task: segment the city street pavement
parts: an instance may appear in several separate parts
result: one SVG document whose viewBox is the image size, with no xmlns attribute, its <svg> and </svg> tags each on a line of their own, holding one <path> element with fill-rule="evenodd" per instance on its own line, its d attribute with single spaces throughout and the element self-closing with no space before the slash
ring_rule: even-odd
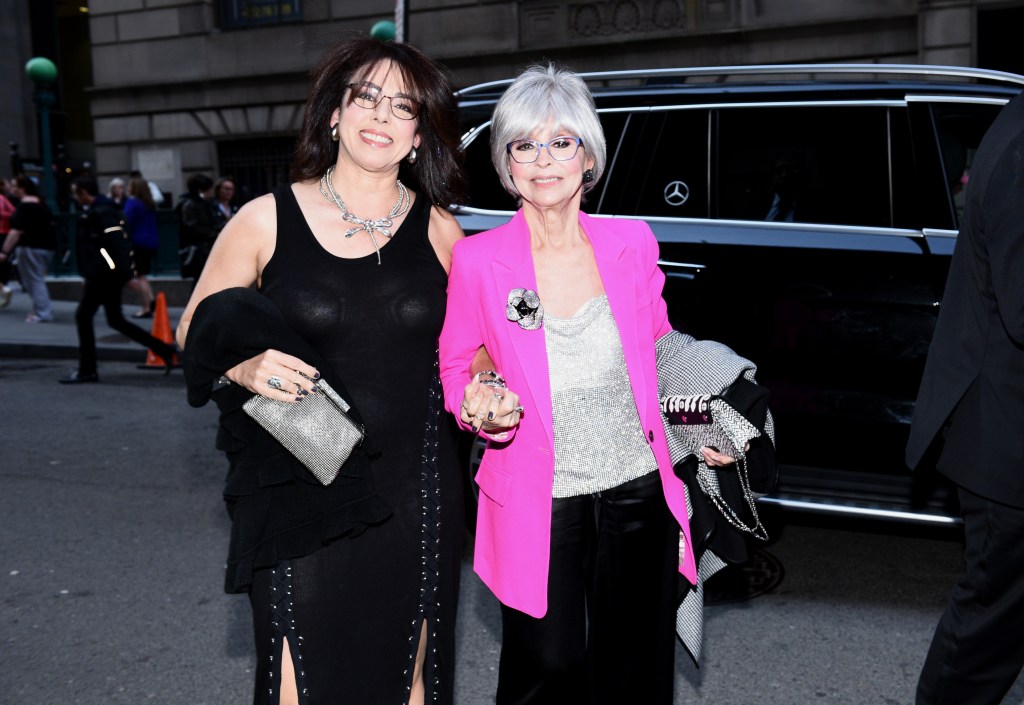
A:
<svg viewBox="0 0 1024 705">
<path fill-rule="evenodd" d="M 181 373 L 139 369 L 145 351 L 107 328 L 101 312 L 96 318 L 101 384 L 67 387 L 55 380 L 75 365 L 74 302 L 58 302 L 56 323 L 25 325 L 28 297 L 17 293 L 9 308 L 0 310 L 0 367 L 4 433 L 0 453 L 0 599 L 3 605 L 0 629 L 4 666 L 0 671 L 0 701 L 9 705 L 232 705 L 250 702 L 253 665 L 248 604 L 244 597 L 221 592 L 229 526 L 219 494 L 226 461 L 213 447 L 217 416 L 213 407 L 188 408 Z M 781 564 L 781 582 L 760 597 L 711 605 L 706 611 L 704 659 L 700 670 L 677 648 L 676 702 L 724 705 L 800 705 L 823 702 L 853 705 L 908 705 L 935 624 L 962 564 L 955 530 L 921 530 L 776 515 L 768 519 L 772 538 L 761 567 Z M 473 573 L 468 552 L 463 564 L 456 691 L 459 705 L 493 702 L 500 632 L 497 604 Z M 735 594 L 728 583 L 753 584 L 769 575 L 753 572 L 748 580 L 730 576 L 717 593 L 723 601 Z M 1024 704 L 1024 682 L 1019 681 L 1006 705 Z M 181 309 L 170 310 L 173 324 Z"/>
<path fill-rule="evenodd" d="M 24 322 L 26 315 L 31 312 L 31 300 L 25 292 L 15 291 L 7 308 L 0 309 L 0 358 L 19 357 L 42 359 L 68 359 L 73 367 L 77 356 L 78 345 L 74 316 L 77 301 L 53 300 L 55 318 L 53 322 L 30 324 Z M 101 365 L 104 360 L 145 362 L 147 352 L 137 344 L 129 340 L 107 326 L 105 316 L 101 308 L 94 318 L 98 355 Z M 123 296 L 125 304 L 123 308 L 126 318 L 147 331 L 151 331 L 152 319 L 135 319 L 130 316 L 139 308 L 133 295 L 126 291 Z M 181 307 L 171 307 L 168 311 L 172 327 L 181 314 Z"/>
</svg>

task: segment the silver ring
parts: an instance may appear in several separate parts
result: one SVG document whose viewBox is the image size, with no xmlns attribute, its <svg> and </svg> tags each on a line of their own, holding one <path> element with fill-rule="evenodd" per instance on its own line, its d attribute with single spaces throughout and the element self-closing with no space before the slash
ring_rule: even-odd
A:
<svg viewBox="0 0 1024 705">
<path fill-rule="evenodd" d="M 478 420 L 482 420 L 484 417 L 483 413 L 479 413 L 475 415 L 475 418 Z"/>
<path fill-rule="evenodd" d="M 521 405 L 516 405 L 518 406 L 514 407 L 513 412 L 523 413 L 524 409 L 525 408 Z"/>
<path fill-rule="evenodd" d="M 493 395 L 493 399 L 498 401 L 499 403 L 503 400 L 503 396 L 501 394 L 495 393 Z"/>
<path fill-rule="evenodd" d="M 280 390 L 283 388 L 283 381 L 280 377 L 276 376 L 272 376 L 267 379 L 267 384 L 271 389 Z"/>
</svg>

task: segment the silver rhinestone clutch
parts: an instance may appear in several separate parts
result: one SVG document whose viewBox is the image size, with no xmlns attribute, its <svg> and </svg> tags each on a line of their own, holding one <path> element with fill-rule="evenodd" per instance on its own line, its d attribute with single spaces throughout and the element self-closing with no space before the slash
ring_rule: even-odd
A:
<svg viewBox="0 0 1024 705">
<path fill-rule="evenodd" d="M 313 393 L 294 403 L 278 401 L 256 394 L 243 405 L 244 411 L 265 429 L 310 470 L 324 486 L 331 484 L 354 449 L 363 442 L 365 430 L 347 414 L 351 406 L 322 379 L 316 382 L 321 391 Z"/>
<path fill-rule="evenodd" d="M 756 505 L 757 495 L 751 490 L 747 470 L 745 449 L 748 442 L 761 436 L 761 431 L 751 423 L 723 397 L 710 395 L 660 397 L 661 409 L 672 430 L 667 440 L 671 449 L 674 443 L 686 449 L 682 456 L 693 455 L 697 461 L 696 477 L 699 488 L 715 507 L 734 528 L 764 540 L 769 538 L 759 517 Z M 708 468 L 699 449 L 705 445 L 735 459 L 735 473 L 750 519 L 745 521 L 729 504 L 722 495 L 718 474 L 726 471 L 721 468 Z"/>
</svg>

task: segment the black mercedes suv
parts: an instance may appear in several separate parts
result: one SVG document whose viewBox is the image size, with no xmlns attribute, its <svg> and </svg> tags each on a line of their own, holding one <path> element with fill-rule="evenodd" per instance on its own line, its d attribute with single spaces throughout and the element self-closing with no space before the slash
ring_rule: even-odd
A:
<svg viewBox="0 0 1024 705">
<path fill-rule="evenodd" d="M 929 523 L 955 523 L 951 494 L 939 477 L 907 471 L 903 452 L 926 353 L 937 316 L 976 147 L 1000 107 L 1024 88 L 1024 76 L 986 70 L 933 65 L 798 65 L 676 69 L 583 74 L 594 94 L 609 145 L 607 174 L 582 207 L 594 215 L 646 219 L 659 240 L 672 325 L 697 337 L 722 341 L 758 364 L 758 381 L 770 389 L 781 477 L 776 491 L 761 501 L 789 508 Z M 488 157 L 489 123 L 494 104 L 510 80 L 470 87 L 458 93 L 472 197 L 455 211 L 467 235 L 497 226 L 509 218 L 517 206 L 501 187 Z"/>
</svg>

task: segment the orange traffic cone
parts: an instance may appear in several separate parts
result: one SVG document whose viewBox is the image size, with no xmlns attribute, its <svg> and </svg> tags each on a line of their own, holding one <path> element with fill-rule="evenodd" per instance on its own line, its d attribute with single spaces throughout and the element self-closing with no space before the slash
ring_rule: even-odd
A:
<svg viewBox="0 0 1024 705">
<path fill-rule="evenodd" d="M 156 296 L 154 314 L 151 335 L 156 338 L 168 344 L 173 346 L 175 342 L 170 324 L 165 293 L 159 291 Z M 151 350 L 147 350 L 146 363 L 139 368 L 166 369 L 165 361 Z M 172 367 L 180 367 L 180 359 L 174 354 Z"/>
</svg>

